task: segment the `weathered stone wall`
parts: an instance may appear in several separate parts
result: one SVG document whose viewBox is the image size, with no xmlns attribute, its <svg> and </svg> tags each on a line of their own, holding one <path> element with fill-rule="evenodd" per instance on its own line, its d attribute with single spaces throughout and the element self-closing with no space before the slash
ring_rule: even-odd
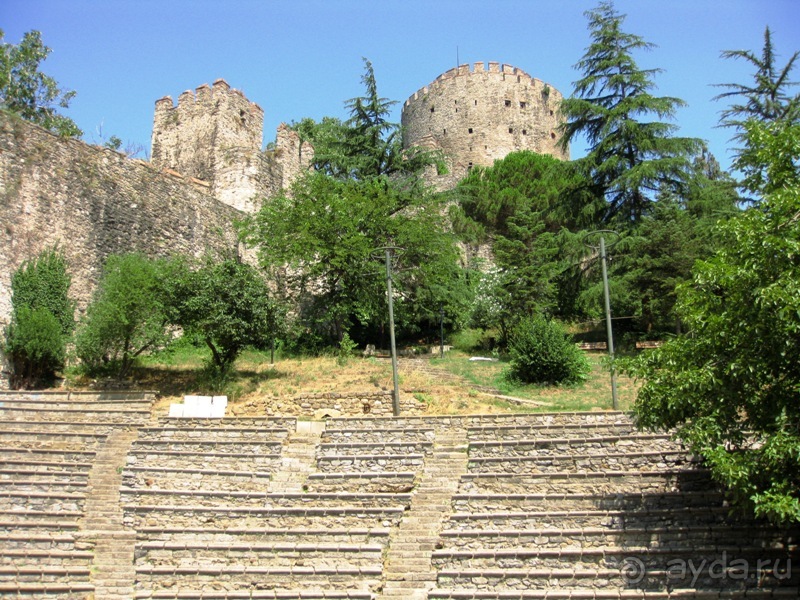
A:
<svg viewBox="0 0 800 600">
<path fill-rule="evenodd" d="M 435 178 L 435 184 L 442 189 L 450 188 L 474 166 L 489 166 L 513 151 L 528 150 L 568 160 L 569 154 L 558 147 L 559 105 L 563 95 L 558 90 L 515 67 L 490 61 L 486 70 L 483 62 L 477 62 L 472 70 L 469 65 L 462 65 L 441 75 L 428 86 L 419 90 L 405 102 L 402 113 L 405 147 L 418 146 L 442 150 L 448 159 L 450 171 L 447 175 Z"/>
<path fill-rule="evenodd" d="M 390 417 L 393 413 L 392 391 L 377 391 L 375 392 L 348 392 L 336 393 L 330 392 L 299 395 L 291 399 L 284 399 L 276 400 L 268 404 L 267 410 L 273 414 L 306 415 L 315 415 L 319 418 L 345 416 L 357 416 L 368 415 L 372 417 Z M 400 412 L 406 415 L 424 414 L 426 407 L 423 403 L 415 399 L 401 394 L 400 403 Z"/>
<path fill-rule="evenodd" d="M 4 113 L 0 113 L 0 283 L 0 325 L 8 322 L 11 306 L 10 280 L 13 272 L 25 261 L 34 257 L 43 249 L 57 245 L 65 252 L 73 279 L 71 294 L 78 302 L 79 309 L 85 307 L 97 282 L 105 258 L 112 253 L 139 251 L 155 257 L 179 253 L 198 257 L 206 251 L 236 251 L 237 243 L 232 221 L 242 214 L 219 202 L 208 193 L 208 187 L 201 182 L 163 173 L 144 162 L 130 159 L 119 153 L 55 136 L 41 128 Z"/>
</svg>

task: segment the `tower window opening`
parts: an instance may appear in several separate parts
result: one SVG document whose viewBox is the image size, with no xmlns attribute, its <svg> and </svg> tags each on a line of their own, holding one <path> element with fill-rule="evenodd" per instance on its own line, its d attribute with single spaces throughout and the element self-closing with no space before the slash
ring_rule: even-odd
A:
<svg viewBox="0 0 800 600">
<path fill-rule="evenodd" d="M 520 101 L 520 109 L 525 109 L 526 107 L 526 102 L 522 101 Z"/>
<path fill-rule="evenodd" d="M 431 106 L 430 111 L 432 113 L 436 112 L 435 111 L 435 107 Z"/>
<path fill-rule="evenodd" d="M 506 99 L 504 103 L 506 107 L 510 107 L 511 105 L 511 101 Z"/>
<path fill-rule="evenodd" d="M 551 139 L 555 139 L 556 138 L 556 134 L 553 132 L 551 132 Z"/>
<path fill-rule="evenodd" d="M 508 130 L 509 135 L 510 134 L 513 134 L 513 128 L 510 127 Z"/>
<path fill-rule="evenodd" d="M 474 100 L 474 105 L 476 105 L 477 107 L 477 102 L 478 104 L 477 100 Z"/>
<path fill-rule="evenodd" d="M 527 135 L 527 130 L 525 129 L 522 130 L 522 135 Z"/>
<path fill-rule="evenodd" d="M 469 134 L 473 134 L 473 128 L 469 128 L 468 131 Z"/>
<path fill-rule="evenodd" d="M 446 135 L 447 134 L 447 130 L 445 127 L 443 130 L 443 135 Z"/>
</svg>

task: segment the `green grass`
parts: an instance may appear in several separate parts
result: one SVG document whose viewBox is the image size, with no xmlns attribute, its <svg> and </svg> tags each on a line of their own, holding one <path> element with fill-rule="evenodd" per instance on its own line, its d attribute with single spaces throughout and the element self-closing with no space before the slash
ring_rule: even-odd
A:
<svg viewBox="0 0 800 600">
<path fill-rule="evenodd" d="M 612 400 L 610 374 L 604 364 L 604 354 L 599 352 L 587 352 L 587 358 L 591 366 L 591 370 L 586 380 L 578 384 L 557 386 L 523 385 L 514 382 L 505 377 L 509 366 L 506 361 L 488 362 L 480 361 L 470 362 L 468 356 L 458 352 L 451 352 L 442 359 L 432 359 L 431 363 L 459 376 L 478 386 L 494 388 L 504 395 L 547 403 L 547 406 L 526 408 L 515 407 L 515 410 L 536 411 L 583 411 L 597 409 L 612 409 Z M 636 384 L 629 378 L 617 375 L 618 409 L 629 410 L 633 404 L 636 392 Z M 496 399 L 497 406 L 503 408 L 515 406 L 500 399 Z"/>
</svg>

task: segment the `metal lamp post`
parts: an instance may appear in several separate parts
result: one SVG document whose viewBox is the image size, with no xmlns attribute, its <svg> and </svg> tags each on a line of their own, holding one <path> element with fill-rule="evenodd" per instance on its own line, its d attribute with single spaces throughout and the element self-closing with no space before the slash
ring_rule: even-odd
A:
<svg viewBox="0 0 800 600">
<path fill-rule="evenodd" d="M 393 377 L 393 416 L 400 416 L 399 393 L 399 378 L 398 373 L 393 310 L 393 296 L 392 281 L 391 258 L 392 251 L 401 249 L 396 247 L 383 247 L 376 250 L 383 250 L 385 253 L 385 260 L 388 302 L 389 323 L 390 337 L 390 346 Z"/>
<path fill-rule="evenodd" d="M 605 240 L 605 235 L 610 234 L 618 239 L 618 234 L 612 230 L 598 230 L 586 234 L 585 239 L 586 245 L 594 249 L 599 249 L 601 261 L 604 292 L 604 298 L 608 351 L 610 360 L 612 403 L 613 410 L 618 410 L 618 400 L 616 380 L 616 372 L 614 362 L 614 347 L 612 325 L 608 279 L 607 270 L 607 258 Z M 595 246 L 586 241 L 591 236 L 599 236 L 599 246 Z"/>
</svg>

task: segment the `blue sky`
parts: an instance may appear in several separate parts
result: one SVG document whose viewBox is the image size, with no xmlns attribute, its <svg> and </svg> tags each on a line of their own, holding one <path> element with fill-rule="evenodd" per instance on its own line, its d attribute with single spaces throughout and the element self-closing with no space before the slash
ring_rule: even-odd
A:
<svg viewBox="0 0 800 600">
<path fill-rule="evenodd" d="M 223 0 L 0 0 L 0 26 L 7 42 L 18 43 L 26 31 L 38 29 L 52 52 L 41 69 L 77 95 L 67 113 L 83 130 L 86 141 L 99 142 L 113 135 L 149 148 L 155 100 L 222 78 L 265 110 L 265 143 L 274 139 L 277 124 L 327 116 L 346 117 L 343 102 L 362 93 L 363 56 L 373 62 L 380 95 L 399 102 L 392 117 L 399 122 L 400 106 L 410 95 L 459 62 L 496 61 L 519 67 L 569 96 L 579 73 L 573 69 L 589 43 L 584 13 L 598 2 L 581 0 Z M 800 46 L 800 0 L 616 0 L 615 8 L 628 16 L 623 27 L 659 47 L 637 56 L 639 67 L 664 69 L 656 78 L 657 94 L 685 99 L 689 106 L 679 111 L 676 121 L 682 135 L 704 138 L 724 167 L 730 166 L 729 131 L 715 127 L 724 104 L 711 99 L 719 91 L 710 84 L 732 82 L 750 83 L 752 72 L 746 63 L 720 59 L 721 50 L 746 49 L 760 53 L 765 25 L 771 27 L 780 65 Z M 584 148 L 578 143 L 572 149 L 573 159 L 585 154 Z"/>
</svg>

